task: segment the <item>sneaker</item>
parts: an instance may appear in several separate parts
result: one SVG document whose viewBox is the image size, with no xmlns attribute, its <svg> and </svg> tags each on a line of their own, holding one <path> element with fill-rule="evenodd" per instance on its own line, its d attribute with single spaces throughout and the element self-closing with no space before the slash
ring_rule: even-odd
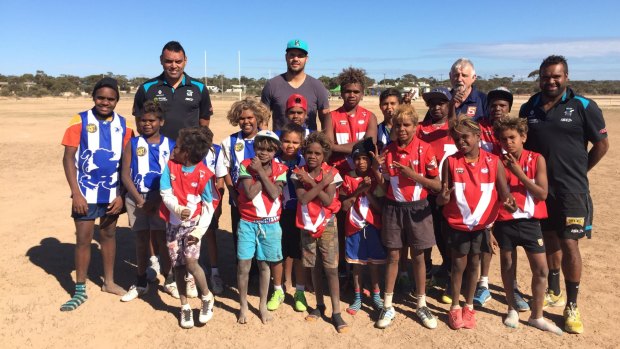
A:
<svg viewBox="0 0 620 349">
<path fill-rule="evenodd" d="M 141 287 L 134 285 L 131 286 L 127 292 L 127 293 L 122 296 L 121 299 L 122 302 L 128 302 L 134 299 L 147 293 L 149 288 L 147 283 L 146 287 Z"/>
<path fill-rule="evenodd" d="M 194 322 L 193 318 L 192 309 L 183 309 L 182 307 L 180 314 L 180 326 L 185 329 L 188 329 L 193 327 L 194 326 Z"/>
<path fill-rule="evenodd" d="M 416 310 L 416 313 L 418 317 L 422 323 L 425 327 L 431 329 L 435 329 L 437 326 L 437 321 L 435 317 L 427 306 L 422 306 Z"/>
<path fill-rule="evenodd" d="M 164 284 L 163 288 L 165 292 L 172 296 L 174 298 L 178 299 L 180 298 L 176 282 L 170 282 L 172 283 Z"/>
<path fill-rule="evenodd" d="M 575 303 L 570 303 L 565 307 L 563 317 L 564 315 L 565 324 L 564 328 L 566 332 L 575 334 L 579 334 L 583 333 L 584 329 L 583 324 L 580 317 L 580 313 Z"/>
<path fill-rule="evenodd" d="M 218 295 L 222 293 L 223 293 L 223 281 L 219 275 L 212 275 L 211 278 L 211 290 L 214 294 Z"/>
<path fill-rule="evenodd" d="M 270 311 L 274 311 L 278 309 L 281 303 L 282 304 L 283 302 L 285 297 L 284 293 L 282 289 L 275 289 L 270 299 L 267 303 L 267 309 Z"/>
<path fill-rule="evenodd" d="M 411 293 L 412 288 L 412 284 L 408 276 L 406 275 L 402 275 L 398 277 L 397 282 L 398 288 L 401 293 L 405 295 L 407 295 Z"/>
<path fill-rule="evenodd" d="M 458 308 L 460 309 L 450 309 L 449 314 L 449 325 L 453 330 L 457 330 L 464 327 L 464 324 L 462 316 L 462 309 Z"/>
<path fill-rule="evenodd" d="M 469 307 L 466 306 L 462 308 L 462 312 L 463 328 L 469 329 L 473 329 L 476 327 L 475 310 L 469 308 Z"/>
<path fill-rule="evenodd" d="M 307 302 L 305 296 L 305 292 L 303 291 L 296 291 L 294 295 L 294 307 L 295 311 L 299 312 L 303 312 L 307 310 Z"/>
<path fill-rule="evenodd" d="M 151 256 L 149 260 L 149 267 L 152 268 L 158 275 L 160 272 L 160 265 L 159 260 L 157 256 Z"/>
<path fill-rule="evenodd" d="M 529 305 L 525 300 L 519 290 L 514 290 L 515 309 L 519 312 L 523 312 L 531 310 Z"/>
<path fill-rule="evenodd" d="M 490 292 L 487 287 L 485 287 L 478 285 L 476 289 L 475 294 L 473 300 L 474 306 L 483 307 L 486 302 L 491 299 L 491 295 Z"/>
<path fill-rule="evenodd" d="M 194 278 L 191 274 L 187 274 L 189 275 L 185 278 L 186 282 L 186 296 L 189 298 L 194 298 L 198 297 L 198 290 L 197 290 Z"/>
<path fill-rule="evenodd" d="M 451 284 L 450 279 L 446 286 L 445 290 L 442 296 L 441 297 L 441 302 L 445 304 L 450 304 L 452 303 L 451 288 Z"/>
<path fill-rule="evenodd" d="M 561 290 L 557 296 L 556 296 L 553 291 L 549 290 L 545 293 L 543 308 L 544 310 L 548 307 L 560 307 L 565 305 L 566 304 L 561 292 Z"/>
<path fill-rule="evenodd" d="M 214 299 L 213 293 L 211 293 L 207 296 L 202 298 L 201 310 L 200 311 L 199 317 L 199 321 L 201 324 L 205 324 L 211 319 L 213 315 Z"/>
<path fill-rule="evenodd" d="M 379 318 L 376 323 L 375 325 L 377 328 L 384 329 L 388 327 L 391 323 L 394 318 L 395 318 L 396 314 L 395 308 L 392 305 L 391 307 L 382 309 Z"/>
</svg>

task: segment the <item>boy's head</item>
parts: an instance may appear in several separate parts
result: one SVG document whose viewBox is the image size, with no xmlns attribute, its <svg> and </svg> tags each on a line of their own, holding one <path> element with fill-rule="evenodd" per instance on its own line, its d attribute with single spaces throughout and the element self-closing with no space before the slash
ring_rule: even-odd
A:
<svg viewBox="0 0 620 349">
<path fill-rule="evenodd" d="M 471 118 L 467 117 L 458 117 L 451 122 L 449 131 L 451 136 L 460 152 L 464 154 L 469 153 L 473 149 L 479 147 L 480 135 L 481 132 L 479 124 Z"/>
<path fill-rule="evenodd" d="M 509 115 L 513 102 L 513 96 L 511 92 L 507 88 L 503 87 L 498 87 L 488 93 L 487 98 L 487 102 L 490 113 L 490 120 L 491 122 Z"/>
<path fill-rule="evenodd" d="M 138 131 L 143 135 L 148 137 L 159 132 L 160 127 L 164 125 L 163 115 L 163 111 L 160 105 L 152 100 L 147 100 L 144 104 L 142 108 L 142 112 L 140 117 L 138 117 Z"/>
<path fill-rule="evenodd" d="M 363 140 L 358 142 L 353 146 L 351 154 L 352 158 L 353 158 L 356 170 L 364 174 L 369 168 L 371 163 L 371 153 L 375 149 L 369 149 L 369 145 L 373 143 L 365 141 L 367 140 Z"/>
<path fill-rule="evenodd" d="M 260 130 L 255 137 L 253 145 L 256 154 L 263 164 L 270 162 L 274 158 L 275 154 L 280 148 L 281 144 L 280 140 L 277 135 L 273 132 L 269 130 Z"/>
<path fill-rule="evenodd" d="M 429 113 L 433 122 L 436 122 L 448 117 L 449 113 L 449 103 L 452 98 L 450 91 L 444 87 L 436 87 L 430 91 L 423 94 L 423 98 L 427 105 L 429 109 Z"/>
<path fill-rule="evenodd" d="M 182 164 L 189 164 L 193 165 L 199 163 L 207 154 L 212 145 L 213 139 L 213 132 L 207 127 L 189 127 L 180 130 L 173 153 L 174 160 Z"/>
<path fill-rule="evenodd" d="M 306 160 L 306 162 L 310 168 L 314 168 L 321 165 L 321 163 L 325 161 L 330 157 L 331 153 L 331 146 L 328 140 L 326 135 L 322 132 L 315 131 L 311 133 L 304 141 L 302 145 L 302 152 Z"/>
<path fill-rule="evenodd" d="M 286 105 L 286 114 L 288 119 L 293 122 L 299 125 L 303 125 L 306 120 L 308 107 L 306 98 L 300 94 L 292 94 L 288 99 Z"/>
<path fill-rule="evenodd" d="M 297 124 L 292 122 L 288 122 L 280 131 L 281 149 L 284 155 L 293 156 L 297 154 L 300 148 L 305 135 L 305 131 L 303 127 Z"/>
<path fill-rule="evenodd" d="M 357 68 L 350 67 L 345 69 L 338 75 L 337 80 L 341 88 L 341 96 L 344 102 L 345 109 L 351 109 L 357 106 L 361 100 L 364 92 L 366 75 L 365 70 Z"/>
<path fill-rule="evenodd" d="M 381 92 L 380 97 L 380 110 L 383 112 L 384 120 L 388 119 L 389 121 L 393 117 L 394 111 L 398 105 L 402 104 L 402 99 L 401 94 L 399 90 L 394 88 L 389 88 Z"/>
<path fill-rule="evenodd" d="M 412 105 L 406 104 L 402 104 L 397 107 L 394 114 L 393 119 L 393 126 L 396 131 L 398 139 L 399 144 L 408 144 L 412 139 L 415 133 L 416 127 L 418 123 L 418 117 L 417 113 L 415 109 Z"/>
<path fill-rule="evenodd" d="M 516 117 L 505 117 L 496 120 L 493 125 L 493 128 L 495 136 L 500 142 L 503 149 L 511 153 L 517 150 L 521 150 L 527 138 L 528 127 L 527 123 L 527 119 Z"/>
<path fill-rule="evenodd" d="M 120 97 L 117 80 L 110 77 L 104 77 L 95 84 L 92 93 L 93 100 L 95 104 L 95 110 L 98 115 L 106 117 L 112 115 Z"/>
<path fill-rule="evenodd" d="M 228 120 L 232 126 L 239 126 L 244 134 L 247 135 L 257 132 L 258 126 L 268 122 L 270 117 L 270 112 L 267 106 L 251 97 L 246 97 L 246 98 L 233 104 L 227 115 Z"/>
</svg>

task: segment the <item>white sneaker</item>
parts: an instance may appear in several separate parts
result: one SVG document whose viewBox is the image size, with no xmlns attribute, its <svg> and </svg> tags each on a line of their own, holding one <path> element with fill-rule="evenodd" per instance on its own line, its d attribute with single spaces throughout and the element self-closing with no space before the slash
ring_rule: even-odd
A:
<svg viewBox="0 0 620 349">
<path fill-rule="evenodd" d="M 422 306 L 416 310 L 416 314 L 424 326 L 430 329 L 435 329 L 437 326 L 437 321 L 435 316 L 431 313 L 430 309 L 426 306 Z"/>
<path fill-rule="evenodd" d="M 212 292 L 211 291 L 207 297 L 203 296 L 202 299 L 202 303 L 199 318 L 199 322 L 202 324 L 206 324 L 212 318 L 213 314 L 214 301 L 214 297 Z"/>
<path fill-rule="evenodd" d="M 147 287 L 141 287 L 134 285 L 133 285 L 129 288 L 128 292 L 121 297 L 121 301 L 124 302 L 128 302 L 134 299 L 147 293 L 149 288 L 147 283 Z"/>
<path fill-rule="evenodd" d="M 157 256 L 151 256 L 149 260 L 150 267 L 158 274 L 160 273 L 160 265 L 159 260 Z"/>
<path fill-rule="evenodd" d="M 174 298 L 178 299 L 180 298 L 176 283 L 177 282 L 170 282 L 172 283 L 164 284 L 163 288 L 165 292 L 172 296 Z"/>
<path fill-rule="evenodd" d="M 395 318 L 396 314 L 395 308 L 393 306 L 386 309 L 385 307 L 382 311 L 379 318 L 375 325 L 376 325 L 377 328 L 384 329 L 388 327 L 391 323 L 394 318 Z"/>
<path fill-rule="evenodd" d="M 211 278 L 211 290 L 214 294 L 218 295 L 222 293 L 223 291 L 223 281 L 219 275 L 212 275 Z"/>
<path fill-rule="evenodd" d="M 198 290 L 197 290 L 194 278 L 191 274 L 187 274 L 189 275 L 185 278 L 186 282 L 186 296 L 189 298 L 194 298 L 198 297 Z"/>
<path fill-rule="evenodd" d="M 191 308 L 187 309 L 181 308 L 180 317 L 180 326 L 185 329 L 188 329 L 193 327 L 194 326 L 193 313 Z"/>
</svg>

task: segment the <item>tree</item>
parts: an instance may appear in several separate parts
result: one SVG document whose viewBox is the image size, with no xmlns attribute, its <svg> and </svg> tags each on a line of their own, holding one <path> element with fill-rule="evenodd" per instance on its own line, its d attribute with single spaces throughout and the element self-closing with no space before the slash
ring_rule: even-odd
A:
<svg viewBox="0 0 620 349">
<path fill-rule="evenodd" d="M 539 75 L 539 69 L 535 69 L 537 70 L 534 70 L 528 74 L 528 78 L 532 78 L 533 80 L 538 81 Z"/>
</svg>

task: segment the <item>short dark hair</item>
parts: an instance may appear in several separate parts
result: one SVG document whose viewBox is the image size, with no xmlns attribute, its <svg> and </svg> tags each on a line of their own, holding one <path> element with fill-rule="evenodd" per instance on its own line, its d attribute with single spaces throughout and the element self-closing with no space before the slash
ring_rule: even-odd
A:
<svg viewBox="0 0 620 349">
<path fill-rule="evenodd" d="M 565 74 L 569 75 L 568 74 L 568 66 L 567 61 L 564 56 L 560 55 L 551 55 L 544 59 L 539 68 L 539 74 L 545 68 L 552 65 L 562 64 L 564 68 Z"/>
<path fill-rule="evenodd" d="M 362 89 L 366 88 L 365 87 L 366 79 L 366 72 L 364 69 L 350 67 L 345 69 L 336 77 L 342 90 L 346 85 L 357 83 L 361 85 Z"/>
<path fill-rule="evenodd" d="M 314 143 L 318 143 L 321 147 L 323 151 L 324 158 L 324 162 L 327 162 L 331 154 L 331 146 L 326 135 L 322 132 L 316 131 L 307 136 L 302 145 L 302 154 L 306 155 L 305 154 L 310 144 Z"/>
<path fill-rule="evenodd" d="M 301 140 L 303 141 L 305 134 L 305 130 L 302 126 L 290 121 L 284 125 L 281 129 L 281 133 L 280 138 L 281 139 L 286 135 L 290 133 L 295 133 L 299 134 Z"/>
<path fill-rule="evenodd" d="M 499 139 L 499 135 L 506 130 L 514 130 L 518 132 L 522 136 L 527 135 L 528 131 L 527 118 L 511 117 L 504 117 L 506 118 L 501 118 L 495 121 L 493 125 L 494 134 L 497 139 Z"/>
<path fill-rule="evenodd" d="M 165 50 L 166 50 L 174 52 L 182 52 L 185 57 L 186 55 L 184 49 L 181 44 L 177 41 L 169 41 L 169 42 L 165 44 L 162 50 L 162 56 Z"/>
<path fill-rule="evenodd" d="M 400 91 L 398 89 L 394 88 L 389 88 L 381 92 L 380 97 L 380 103 L 381 103 L 386 99 L 391 96 L 394 96 L 398 98 L 399 105 L 401 102 L 402 104 L 402 95 Z"/>
<path fill-rule="evenodd" d="M 164 119 L 163 112 L 162 108 L 161 108 L 160 104 L 152 100 L 147 100 L 144 104 L 142 108 L 142 112 L 141 115 L 150 114 L 151 114 L 155 115 L 158 119 L 162 120 Z"/>
<path fill-rule="evenodd" d="M 192 164 L 196 164 L 203 160 L 211 148 L 213 141 L 213 132 L 207 127 L 193 127 L 181 129 L 179 133 L 178 139 L 181 140 L 181 151 L 188 153 L 188 159 Z"/>
</svg>

